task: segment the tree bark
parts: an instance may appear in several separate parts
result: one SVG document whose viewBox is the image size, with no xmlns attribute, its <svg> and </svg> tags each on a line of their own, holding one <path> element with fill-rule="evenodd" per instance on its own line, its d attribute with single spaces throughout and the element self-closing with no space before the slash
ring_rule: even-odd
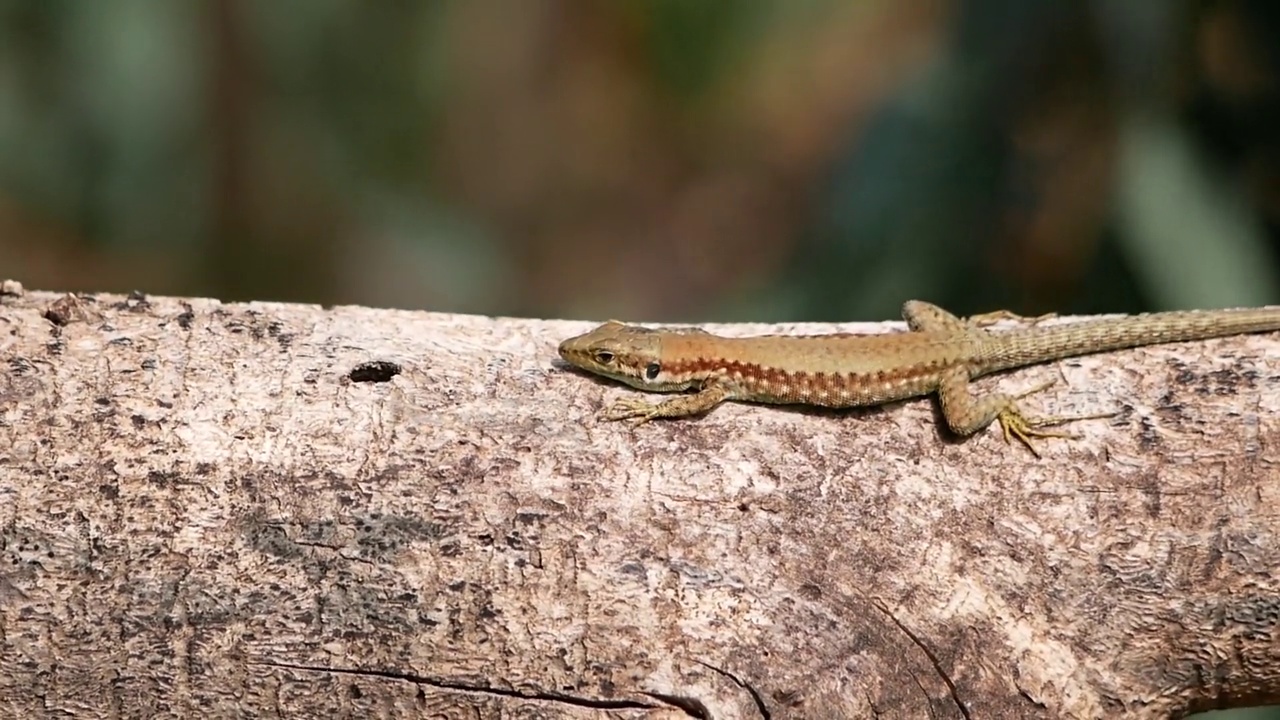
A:
<svg viewBox="0 0 1280 720">
<path fill-rule="evenodd" d="M 562 367 L 554 345 L 591 323 L 486 318 L 417 312 L 113 295 L 61 297 L 8 284 L 0 290 L 0 714 L 10 717 L 1165 718 L 1208 708 L 1280 703 L 1280 336 L 1256 335 L 1090 356 L 980 380 L 980 388 L 1022 389 L 1057 375 L 1058 386 L 1027 401 L 1033 409 L 1066 414 L 1121 411 L 1115 418 L 1075 423 L 1080 439 L 1042 440 L 1040 460 L 991 429 L 962 441 L 939 429 L 936 404 L 926 399 L 849 413 L 728 404 L 701 418 L 632 426 L 597 419 L 603 404 L 633 391 Z M 829 331 L 834 325 L 712 327 L 724 333 Z M 843 325 L 858 332 L 901 330 L 900 325 Z"/>
</svg>

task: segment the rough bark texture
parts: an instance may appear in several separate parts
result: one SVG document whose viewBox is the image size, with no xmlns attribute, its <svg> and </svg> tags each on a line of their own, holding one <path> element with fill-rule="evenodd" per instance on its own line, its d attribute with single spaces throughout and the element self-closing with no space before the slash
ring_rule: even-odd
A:
<svg viewBox="0 0 1280 720">
<path fill-rule="evenodd" d="M 1252 336 L 1094 356 L 980 381 L 983 387 L 1023 388 L 1059 373 L 1065 382 L 1031 401 L 1032 407 L 1069 413 L 1122 410 L 1115 419 L 1079 423 L 1079 440 L 1045 441 L 1040 461 L 991 430 L 961 442 L 938 430 L 935 405 L 924 400 L 848 414 L 729 404 L 700 419 L 630 426 L 596 420 L 601 404 L 632 391 L 561 368 L 554 344 L 590 325 L 365 309 L 114 296 L 63 298 L 6 285 L 0 308 L 0 713 L 6 717 L 1161 718 L 1212 707 L 1280 703 L 1280 336 Z M 733 326 L 729 333 L 800 329 Z"/>
</svg>

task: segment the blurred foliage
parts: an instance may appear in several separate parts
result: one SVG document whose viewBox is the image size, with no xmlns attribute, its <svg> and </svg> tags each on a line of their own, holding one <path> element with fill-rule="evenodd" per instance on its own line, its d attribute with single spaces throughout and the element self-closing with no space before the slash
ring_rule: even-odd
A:
<svg viewBox="0 0 1280 720">
<path fill-rule="evenodd" d="M 1163 3 L 883 0 L 640 0 L 454 1 L 246 0 L 0 0 L 0 275 L 49 290 L 107 290 L 414 307 L 445 311 L 649 320 L 832 320 L 893 318 L 905 298 L 927 298 L 961 314 L 1002 307 L 1022 312 L 1108 312 L 1280 302 L 1277 241 L 1280 200 L 1280 7 L 1257 0 L 1173 0 Z"/>
<path fill-rule="evenodd" d="M 963 314 L 1002 306 L 1033 314 L 1252 304 L 1277 301 L 1277 10 L 1256 0 L 1140 4 L 835 0 L 460 2 L 356 2 L 352 0 L 0 2 L 0 269 L 36 288 L 152 292 L 414 307 L 467 312 L 672 320 L 887 318 L 909 297 L 928 298 Z"/>
</svg>

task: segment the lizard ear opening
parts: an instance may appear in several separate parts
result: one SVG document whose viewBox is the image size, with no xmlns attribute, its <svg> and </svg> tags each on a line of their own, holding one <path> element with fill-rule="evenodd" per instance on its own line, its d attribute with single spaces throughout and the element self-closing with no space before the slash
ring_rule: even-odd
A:
<svg viewBox="0 0 1280 720">
<path fill-rule="evenodd" d="M 660 364 L 656 362 L 652 362 L 645 367 L 645 377 L 649 380 L 655 380 L 659 374 L 661 370 Z"/>
</svg>

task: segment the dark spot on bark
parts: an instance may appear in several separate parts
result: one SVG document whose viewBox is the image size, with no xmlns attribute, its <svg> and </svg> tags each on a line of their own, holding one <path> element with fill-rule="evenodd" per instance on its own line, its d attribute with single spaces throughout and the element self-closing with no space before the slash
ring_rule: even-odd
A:
<svg viewBox="0 0 1280 720">
<path fill-rule="evenodd" d="M 190 304 L 182 302 L 183 312 L 177 316 L 178 325 L 184 330 L 190 330 L 190 329 L 195 317 L 193 310 Z"/>
<path fill-rule="evenodd" d="M 119 495 L 119 487 L 113 484 L 103 484 L 98 487 L 98 490 L 103 497 L 110 500 L 118 499 Z"/>
<path fill-rule="evenodd" d="M 255 339 L 261 339 L 264 333 L 263 328 L 251 322 L 258 319 L 259 314 L 251 311 L 245 313 L 243 318 L 227 315 L 226 327 L 232 334 L 248 334 Z"/>
<path fill-rule="evenodd" d="M 1148 517 L 1155 519 L 1158 518 L 1161 512 L 1163 499 L 1159 480 L 1149 475 L 1141 485 Z"/>
<path fill-rule="evenodd" d="M 282 528 L 274 525 L 264 525 L 259 521 L 249 521 L 247 525 L 247 537 L 249 546 L 256 550 L 281 559 L 292 559 L 298 557 L 300 553 L 297 544 L 288 538 Z"/>
<path fill-rule="evenodd" d="M 135 429 L 142 429 L 146 424 L 146 420 L 143 416 L 136 414 L 131 415 L 130 419 Z"/>
<path fill-rule="evenodd" d="M 1224 615 L 1232 624 L 1241 627 L 1244 637 L 1255 642 L 1267 642 L 1280 624 L 1280 598 L 1260 595 L 1250 597 L 1235 599 L 1224 607 Z"/>
<path fill-rule="evenodd" d="M 387 382 L 402 372 L 402 367 L 391 361 L 369 361 L 358 365 L 349 372 L 348 377 L 352 382 Z"/>
<path fill-rule="evenodd" d="M 1231 396 L 1237 394 L 1242 388 L 1247 389 L 1255 386 L 1260 375 L 1252 369 L 1243 371 L 1230 368 L 1210 372 L 1206 377 L 1208 388 L 1212 394 L 1220 396 Z"/>
<path fill-rule="evenodd" d="M 1149 417 L 1142 417 L 1139 422 L 1138 442 L 1140 447 L 1148 451 L 1154 450 L 1159 444 L 1159 435 L 1152 423 Z"/>
<path fill-rule="evenodd" d="M 148 482 L 154 486 L 163 488 L 175 485 L 179 479 L 176 473 L 160 471 L 149 471 L 147 478 Z"/>
<path fill-rule="evenodd" d="M 415 516 L 402 516 L 375 514 L 358 522 L 354 543 L 360 550 L 361 556 L 372 560 L 381 558 L 397 551 L 409 543 L 425 541 L 432 542 L 446 534 L 439 523 L 425 521 Z"/>
<path fill-rule="evenodd" d="M 1176 362 L 1173 377 L 1175 387 L 1187 388 L 1198 396 L 1231 396 L 1237 394 L 1242 387 L 1246 389 L 1255 386 L 1260 376 L 1256 371 L 1238 369 L 1229 367 L 1205 373 L 1199 372 L 1192 366 Z"/>
<path fill-rule="evenodd" d="M 147 359 L 142 362 L 140 367 L 145 370 L 154 370 L 157 366 L 157 362 L 153 359 Z"/>
<path fill-rule="evenodd" d="M 130 293 L 123 301 L 113 304 L 112 309 L 123 312 L 143 313 L 151 310 L 151 305 L 145 293 L 135 290 Z"/>
<path fill-rule="evenodd" d="M 268 326 L 268 335 L 275 338 L 281 347 L 285 349 L 289 348 L 297 335 L 294 333 L 286 332 L 284 324 L 278 321 L 273 321 Z"/>
</svg>

